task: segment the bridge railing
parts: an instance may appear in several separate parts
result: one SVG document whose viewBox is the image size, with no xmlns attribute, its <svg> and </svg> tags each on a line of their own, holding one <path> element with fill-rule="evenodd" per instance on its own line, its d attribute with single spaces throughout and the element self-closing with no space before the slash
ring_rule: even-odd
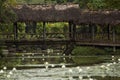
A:
<svg viewBox="0 0 120 80">
<path fill-rule="evenodd" d="M 116 33 L 114 37 L 113 35 L 113 33 L 107 34 L 109 33 L 95 33 L 94 36 L 90 33 L 76 33 L 76 35 L 75 40 L 78 41 L 83 41 L 83 42 L 87 41 L 91 42 L 95 41 L 100 42 L 111 42 L 120 43 L 120 34 L 117 33 L 117 35 Z M 114 42 L 113 37 L 115 40 Z"/>
<path fill-rule="evenodd" d="M 14 40 L 14 34 L 12 33 L 0 33 L 0 40 Z"/>
<path fill-rule="evenodd" d="M 69 33 L 45 33 L 45 35 L 43 36 L 43 34 L 27 34 L 27 33 L 18 33 L 18 34 L 16 34 L 16 36 L 14 35 L 14 33 L 0 33 L 0 40 L 42 40 L 43 39 L 49 40 L 49 39 L 63 39 L 63 40 L 66 40 L 69 39 Z M 44 38 L 43 38 L 44 37 Z"/>
</svg>

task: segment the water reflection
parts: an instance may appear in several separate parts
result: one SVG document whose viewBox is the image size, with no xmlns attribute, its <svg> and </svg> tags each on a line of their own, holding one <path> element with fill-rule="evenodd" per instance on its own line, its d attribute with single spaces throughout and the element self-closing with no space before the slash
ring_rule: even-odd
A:
<svg viewBox="0 0 120 80">
<path fill-rule="evenodd" d="M 18 70 L 19 69 L 21 69 L 16 71 L 16 69 L 17 68 L 13 68 L 12 71 L 7 71 L 8 74 L 5 76 L 8 78 L 10 78 L 18 80 L 110 80 L 108 79 L 115 80 L 119 80 L 120 74 L 120 59 L 115 57 L 116 56 L 110 56 L 111 58 L 112 59 L 108 62 L 99 64 L 95 64 L 91 66 L 86 65 L 88 66 L 75 65 L 73 61 L 72 62 L 72 58 L 75 58 L 75 56 L 69 55 L 68 56 L 64 54 L 63 55 L 59 53 L 59 55 L 57 52 L 57 54 L 53 56 L 51 53 L 55 52 L 51 50 L 47 50 L 47 54 L 40 53 L 42 54 L 33 53 L 29 55 L 27 54 L 23 54 L 17 58 L 8 58 L 8 60 L 12 62 L 12 61 L 16 61 L 18 59 L 20 64 L 17 65 Z M 0 79 L 1 77 L 1 76 L 7 69 L 6 65 L 4 68 L 0 70 Z M 14 74 L 14 77 L 15 78 L 12 78 L 13 76 L 10 76 Z M 30 67 L 34 67 L 32 68 L 34 69 L 29 69 Z M 17 74 L 12 73 L 15 71 L 17 72 L 15 73 Z M 26 66 L 28 69 L 24 69 Z M 82 58 L 78 56 L 76 56 L 79 58 Z M 48 58 L 48 54 L 49 52 L 49 56 Z M 35 67 L 37 67 L 37 68 L 33 68 Z"/>
</svg>

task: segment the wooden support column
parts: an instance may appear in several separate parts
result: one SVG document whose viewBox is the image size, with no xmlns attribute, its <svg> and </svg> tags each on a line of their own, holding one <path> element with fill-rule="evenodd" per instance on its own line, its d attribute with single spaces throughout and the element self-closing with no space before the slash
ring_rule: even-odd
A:
<svg viewBox="0 0 120 80">
<path fill-rule="evenodd" d="M 107 28 L 108 40 L 110 40 L 110 25 L 108 24 Z"/>
<path fill-rule="evenodd" d="M 18 32 L 17 23 L 16 21 L 14 24 L 14 40 L 17 40 L 18 36 Z"/>
<path fill-rule="evenodd" d="M 33 32 L 35 35 L 36 32 L 37 22 L 33 22 L 32 24 L 33 28 Z"/>
<path fill-rule="evenodd" d="M 116 38 L 115 31 L 115 26 L 113 26 L 113 43 L 115 43 L 115 38 L 116 40 L 115 36 Z M 116 46 L 113 46 L 113 52 L 116 52 Z"/>
<path fill-rule="evenodd" d="M 92 30 L 92 40 L 96 39 L 95 38 L 95 29 L 94 25 L 91 24 Z"/>
<path fill-rule="evenodd" d="M 47 23 L 43 22 L 43 40 L 47 39 L 46 38 L 46 28 L 45 24 Z"/>
<path fill-rule="evenodd" d="M 72 37 L 72 24 L 73 23 L 69 22 L 69 38 L 71 41 Z"/>
<path fill-rule="evenodd" d="M 47 46 L 46 48 L 46 22 L 43 22 L 43 45 L 42 49 L 45 50 L 46 50 Z"/>
<path fill-rule="evenodd" d="M 76 24 L 73 24 L 73 39 L 75 42 L 76 34 Z"/>
</svg>

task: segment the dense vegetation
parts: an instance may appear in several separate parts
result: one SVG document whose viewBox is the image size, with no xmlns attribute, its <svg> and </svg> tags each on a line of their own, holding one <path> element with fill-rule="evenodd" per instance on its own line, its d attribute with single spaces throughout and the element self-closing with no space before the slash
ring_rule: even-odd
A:
<svg viewBox="0 0 120 80">
<path fill-rule="evenodd" d="M 80 7 L 83 8 L 96 9 L 106 9 L 104 8 L 111 9 L 120 9 L 120 8 L 119 4 L 120 6 L 120 1 L 118 0 L 15 0 L 19 3 L 23 3 L 36 4 L 44 4 L 45 3 L 50 4 L 54 4 L 59 3 L 57 4 L 68 3 L 76 3 L 80 4 Z"/>
</svg>

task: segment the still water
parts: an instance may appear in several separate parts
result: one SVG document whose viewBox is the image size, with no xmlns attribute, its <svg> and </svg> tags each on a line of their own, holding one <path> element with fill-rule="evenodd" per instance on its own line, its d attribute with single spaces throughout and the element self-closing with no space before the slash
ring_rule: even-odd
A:
<svg viewBox="0 0 120 80">
<path fill-rule="evenodd" d="M 107 62 L 97 64 L 89 65 L 75 65 L 71 60 L 73 56 L 68 56 L 62 55 L 62 57 L 59 53 L 59 55 L 43 55 L 43 54 L 39 56 L 34 56 L 37 54 L 24 55 L 26 54 L 20 56 L 14 57 L 14 56 L 7 58 L 8 60 L 13 62 L 18 60 L 19 64 L 18 63 L 15 67 L 18 69 L 16 71 L 12 71 L 12 74 L 10 71 L 12 70 L 2 70 L 5 72 L 1 73 L 0 71 L 0 80 L 120 80 L 120 60 L 118 56 L 114 62 L 114 56 L 110 58 L 112 60 Z"/>
</svg>

